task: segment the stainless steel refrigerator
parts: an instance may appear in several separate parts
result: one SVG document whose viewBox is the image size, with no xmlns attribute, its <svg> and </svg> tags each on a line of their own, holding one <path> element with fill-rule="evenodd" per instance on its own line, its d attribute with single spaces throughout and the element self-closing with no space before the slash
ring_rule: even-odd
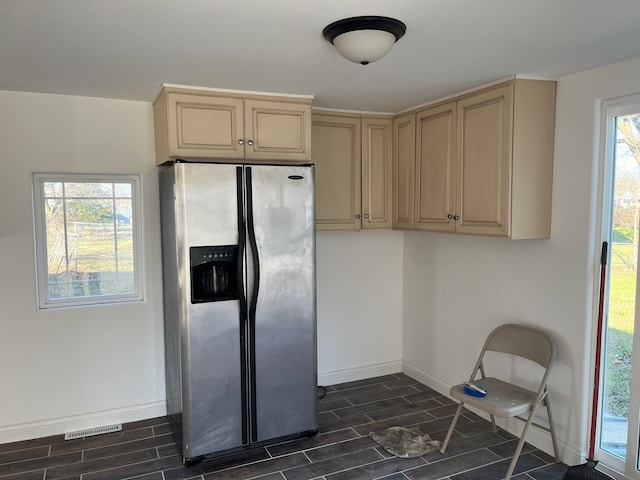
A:
<svg viewBox="0 0 640 480">
<path fill-rule="evenodd" d="M 180 443 L 184 462 L 195 461 L 202 456 L 286 438 L 316 434 L 317 427 L 316 315 L 314 170 L 312 166 L 243 165 L 178 162 L 160 170 L 167 412 Z"/>
</svg>

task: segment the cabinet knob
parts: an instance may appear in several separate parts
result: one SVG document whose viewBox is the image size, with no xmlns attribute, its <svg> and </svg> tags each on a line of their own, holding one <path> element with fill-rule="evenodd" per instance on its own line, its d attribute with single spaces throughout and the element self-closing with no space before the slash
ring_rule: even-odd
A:
<svg viewBox="0 0 640 480">
<path fill-rule="evenodd" d="M 361 218 L 360 214 L 356 214 L 355 217 L 356 219 L 360 219 Z"/>
<path fill-rule="evenodd" d="M 367 219 L 369 218 L 369 214 L 364 214 L 364 218 Z"/>
<path fill-rule="evenodd" d="M 455 221 L 459 220 L 459 216 L 458 215 L 454 215 L 453 218 Z"/>
<path fill-rule="evenodd" d="M 244 145 L 244 141 L 243 139 L 239 139 L 238 142 L 239 145 Z"/>
<path fill-rule="evenodd" d="M 452 219 L 453 217 L 453 215 L 449 213 L 447 216 L 448 219 Z"/>
<path fill-rule="evenodd" d="M 254 141 L 253 143 L 253 140 L 248 140 L 247 143 L 249 145 L 253 145 Z"/>
</svg>

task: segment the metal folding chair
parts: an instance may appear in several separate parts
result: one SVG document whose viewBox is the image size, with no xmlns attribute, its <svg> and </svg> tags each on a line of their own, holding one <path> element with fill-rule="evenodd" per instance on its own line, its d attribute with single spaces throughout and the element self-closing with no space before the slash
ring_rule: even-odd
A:
<svg viewBox="0 0 640 480">
<path fill-rule="evenodd" d="M 556 461 L 560 461 L 547 388 L 547 380 L 555 355 L 555 347 L 550 337 L 543 331 L 523 325 L 505 324 L 492 331 L 485 342 L 468 382 L 477 384 L 486 390 L 486 396 L 475 396 L 465 393 L 465 384 L 455 385 L 450 390 L 450 396 L 460 402 L 441 449 L 441 454 L 445 452 L 463 407 L 466 404 L 489 414 L 494 432 L 497 431 L 494 417 L 517 418 L 526 422 L 504 480 L 510 479 L 525 442 L 525 437 L 531 424 L 548 431 L 551 436 Z M 529 390 L 510 382 L 485 375 L 484 361 L 485 353 L 498 352 L 527 359 L 540 365 L 543 370 L 537 391 Z M 539 405 L 546 407 L 549 423 L 549 428 L 534 422 L 534 416 Z M 479 372 L 481 377 L 476 379 Z"/>
</svg>

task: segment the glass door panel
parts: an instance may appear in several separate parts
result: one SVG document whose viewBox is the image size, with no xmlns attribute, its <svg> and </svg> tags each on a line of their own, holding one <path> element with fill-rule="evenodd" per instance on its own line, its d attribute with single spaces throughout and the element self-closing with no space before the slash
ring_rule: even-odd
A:
<svg viewBox="0 0 640 480">
<path fill-rule="evenodd" d="M 607 114 L 606 155 L 607 173 L 610 179 L 609 194 L 605 194 L 605 210 L 609 217 L 605 223 L 604 239 L 610 243 L 604 316 L 603 351 L 601 369 L 601 399 L 598 418 L 598 456 L 602 463 L 620 472 L 624 471 L 628 478 L 640 478 L 638 474 L 638 407 L 633 386 L 637 384 L 638 373 L 632 371 L 633 359 L 640 349 L 634 347 L 638 340 L 634 335 L 636 322 L 638 251 L 640 232 L 640 104 L 610 107 Z"/>
</svg>

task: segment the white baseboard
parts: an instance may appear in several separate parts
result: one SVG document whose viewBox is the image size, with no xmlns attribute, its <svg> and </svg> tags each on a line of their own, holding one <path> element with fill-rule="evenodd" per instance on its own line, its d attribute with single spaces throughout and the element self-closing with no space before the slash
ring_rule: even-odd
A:
<svg viewBox="0 0 640 480">
<path fill-rule="evenodd" d="M 426 372 L 406 361 L 403 361 L 402 371 L 407 375 L 435 390 L 439 393 L 448 397 L 451 386 L 432 376 Z M 547 431 L 532 425 L 527 434 L 527 442 L 548 454 L 553 456 L 553 447 L 550 435 Z M 569 465 L 580 464 L 584 458 L 583 452 L 576 448 L 563 443 L 557 438 L 559 453 L 562 461 Z M 502 428 L 516 436 L 520 436 L 524 423 L 514 419 L 497 419 L 496 423 Z M 468 408 L 480 416 L 489 420 L 489 416 L 472 408 Z M 547 414 L 542 414 L 545 418 Z"/>
<path fill-rule="evenodd" d="M 442 395 L 448 396 L 451 386 L 432 376 L 403 359 L 402 366 L 402 372 L 436 391 Z"/>
<path fill-rule="evenodd" d="M 166 415 L 166 409 L 165 400 L 111 410 L 45 420 L 5 426 L 0 426 L 0 444 L 62 434 L 79 430 L 121 423 L 125 423 L 157 417 Z"/>
<path fill-rule="evenodd" d="M 558 447 L 561 453 L 561 458 L 564 463 L 570 466 L 574 465 L 578 465 L 584 463 L 588 455 L 588 450 L 582 450 L 579 448 L 568 444 L 564 444 L 559 441 Z M 603 469 L 605 465 L 600 465 L 599 470 Z M 613 476 L 612 473 L 608 472 L 608 475 Z"/>
<path fill-rule="evenodd" d="M 327 372 L 318 373 L 318 385 L 332 385 L 386 375 L 402 372 L 402 361 L 396 361 L 358 367 Z"/>
</svg>

